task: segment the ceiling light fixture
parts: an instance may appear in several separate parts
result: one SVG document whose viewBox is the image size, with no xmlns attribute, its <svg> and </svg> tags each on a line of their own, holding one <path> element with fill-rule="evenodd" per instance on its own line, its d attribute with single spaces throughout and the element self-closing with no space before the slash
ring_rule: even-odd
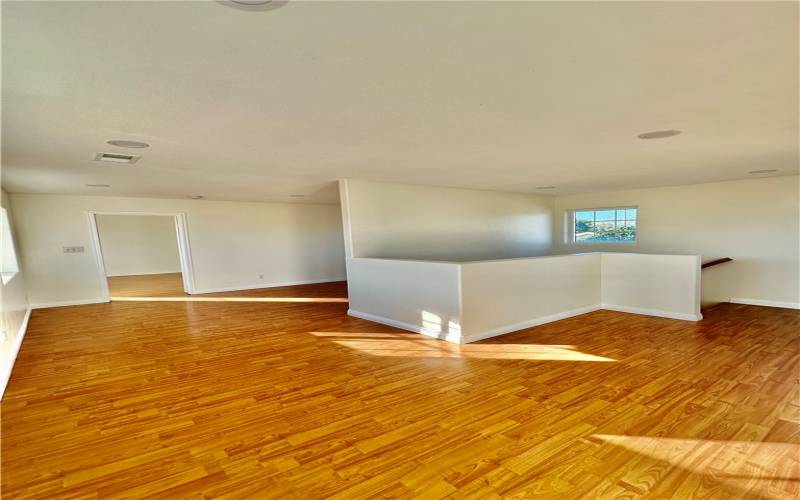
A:
<svg viewBox="0 0 800 500">
<path fill-rule="evenodd" d="M 555 189 L 555 186 L 538 186 L 534 189 L 541 190 L 546 190 Z"/>
<path fill-rule="evenodd" d="M 253 11 L 263 11 L 274 10 L 281 7 L 286 4 L 290 0 L 217 0 L 217 2 L 232 8 L 240 10 Z"/>
<path fill-rule="evenodd" d="M 749 171 L 749 174 L 764 174 L 777 172 L 777 170 L 775 169 L 765 169 L 761 170 L 757 170 Z"/>
<path fill-rule="evenodd" d="M 150 146 L 149 144 L 143 142 L 126 140 L 110 140 L 106 143 L 113 146 L 128 148 L 146 148 Z"/>
<path fill-rule="evenodd" d="M 97 188 L 107 188 L 111 186 L 108 184 L 85 184 L 86 187 Z"/>
<path fill-rule="evenodd" d="M 193 195 L 188 197 L 191 199 L 194 200 L 199 200 L 204 198 L 204 196 L 200 195 Z"/>
<path fill-rule="evenodd" d="M 671 137 L 681 134 L 680 130 L 671 130 L 661 130 L 644 133 L 638 135 L 637 137 L 641 139 L 659 139 Z"/>
</svg>

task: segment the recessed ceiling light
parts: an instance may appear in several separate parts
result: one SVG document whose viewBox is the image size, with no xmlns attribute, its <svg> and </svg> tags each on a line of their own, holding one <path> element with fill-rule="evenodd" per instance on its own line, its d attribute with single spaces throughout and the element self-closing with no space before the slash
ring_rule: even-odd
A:
<svg viewBox="0 0 800 500">
<path fill-rule="evenodd" d="M 107 188 L 111 186 L 108 184 L 85 184 L 86 187 L 99 188 Z"/>
<path fill-rule="evenodd" d="M 659 130 L 640 134 L 637 137 L 641 139 L 659 139 L 671 137 L 678 135 L 682 132 L 678 130 Z"/>
<path fill-rule="evenodd" d="M 775 169 L 764 169 L 762 170 L 756 170 L 748 172 L 751 174 L 760 174 L 773 173 L 778 171 Z"/>
<path fill-rule="evenodd" d="M 150 146 L 149 144 L 143 142 L 126 140 L 108 140 L 107 144 L 119 147 L 130 148 L 146 148 Z"/>
<path fill-rule="evenodd" d="M 240 10 L 255 11 L 261 11 L 274 10 L 281 7 L 286 4 L 289 0 L 217 0 L 217 2 L 232 8 Z"/>
<path fill-rule="evenodd" d="M 188 197 L 191 199 L 194 200 L 199 200 L 204 198 L 204 196 L 200 195 L 193 195 Z"/>
<path fill-rule="evenodd" d="M 546 190 L 555 189 L 555 186 L 537 186 L 536 189 L 539 190 Z"/>
<path fill-rule="evenodd" d="M 100 161 L 122 163 L 136 163 L 141 157 L 137 155 L 122 154 L 118 153 L 105 153 L 99 152 L 95 154 L 94 159 L 96 161 Z"/>
</svg>

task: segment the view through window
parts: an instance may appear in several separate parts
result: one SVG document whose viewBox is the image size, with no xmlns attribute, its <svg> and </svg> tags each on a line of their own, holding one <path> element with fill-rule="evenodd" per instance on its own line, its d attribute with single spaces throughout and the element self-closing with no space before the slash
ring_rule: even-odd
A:
<svg viewBox="0 0 800 500">
<path fill-rule="evenodd" d="M 578 210 L 574 211 L 574 236 L 573 241 L 577 243 L 593 243 L 597 242 L 614 243 L 631 243 L 636 241 L 637 221 L 637 208 L 623 207 L 621 208 Z"/>
</svg>

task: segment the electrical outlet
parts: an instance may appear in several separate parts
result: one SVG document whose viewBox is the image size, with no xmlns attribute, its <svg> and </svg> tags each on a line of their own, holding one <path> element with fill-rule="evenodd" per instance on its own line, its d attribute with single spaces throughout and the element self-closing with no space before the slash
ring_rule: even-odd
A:
<svg viewBox="0 0 800 500">
<path fill-rule="evenodd" d="M 2 329 L 1 334 L 2 342 L 7 342 L 8 340 L 8 336 L 6 330 L 4 329 L 6 328 Z"/>
<path fill-rule="evenodd" d="M 84 247 L 82 246 L 66 246 L 64 247 L 63 248 L 63 253 L 83 253 L 84 251 Z"/>
</svg>

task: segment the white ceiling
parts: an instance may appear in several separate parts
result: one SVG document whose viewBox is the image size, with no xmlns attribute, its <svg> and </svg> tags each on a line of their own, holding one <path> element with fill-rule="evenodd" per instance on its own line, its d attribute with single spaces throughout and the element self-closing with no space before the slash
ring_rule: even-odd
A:
<svg viewBox="0 0 800 500">
<path fill-rule="evenodd" d="M 355 178 L 535 193 L 537 186 L 554 185 L 556 194 L 749 178 L 751 169 L 779 169 L 778 175 L 798 173 L 798 3 L 600 3 L 290 2 L 278 9 L 261 12 L 238 11 L 216 2 L 2 2 L 2 49 L 3 77 L 2 158 L 4 187 L 11 192 L 83 193 L 179 197 L 198 194 L 217 200 L 336 201 L 336 178 Z M 132 167 L 93 162 L 95 151 L 140 153 L 144 157 Z M 679 137 L 647 141 L 635 138 L 638 133 L 661 129 L 682 129 Z M 104 144 L 109 139 L 141 140 L 153 145 L 147 150 L 126 150 Z M 112 184 L 108 189 L 84 187 L 87 182 Z"/>
</svg>

